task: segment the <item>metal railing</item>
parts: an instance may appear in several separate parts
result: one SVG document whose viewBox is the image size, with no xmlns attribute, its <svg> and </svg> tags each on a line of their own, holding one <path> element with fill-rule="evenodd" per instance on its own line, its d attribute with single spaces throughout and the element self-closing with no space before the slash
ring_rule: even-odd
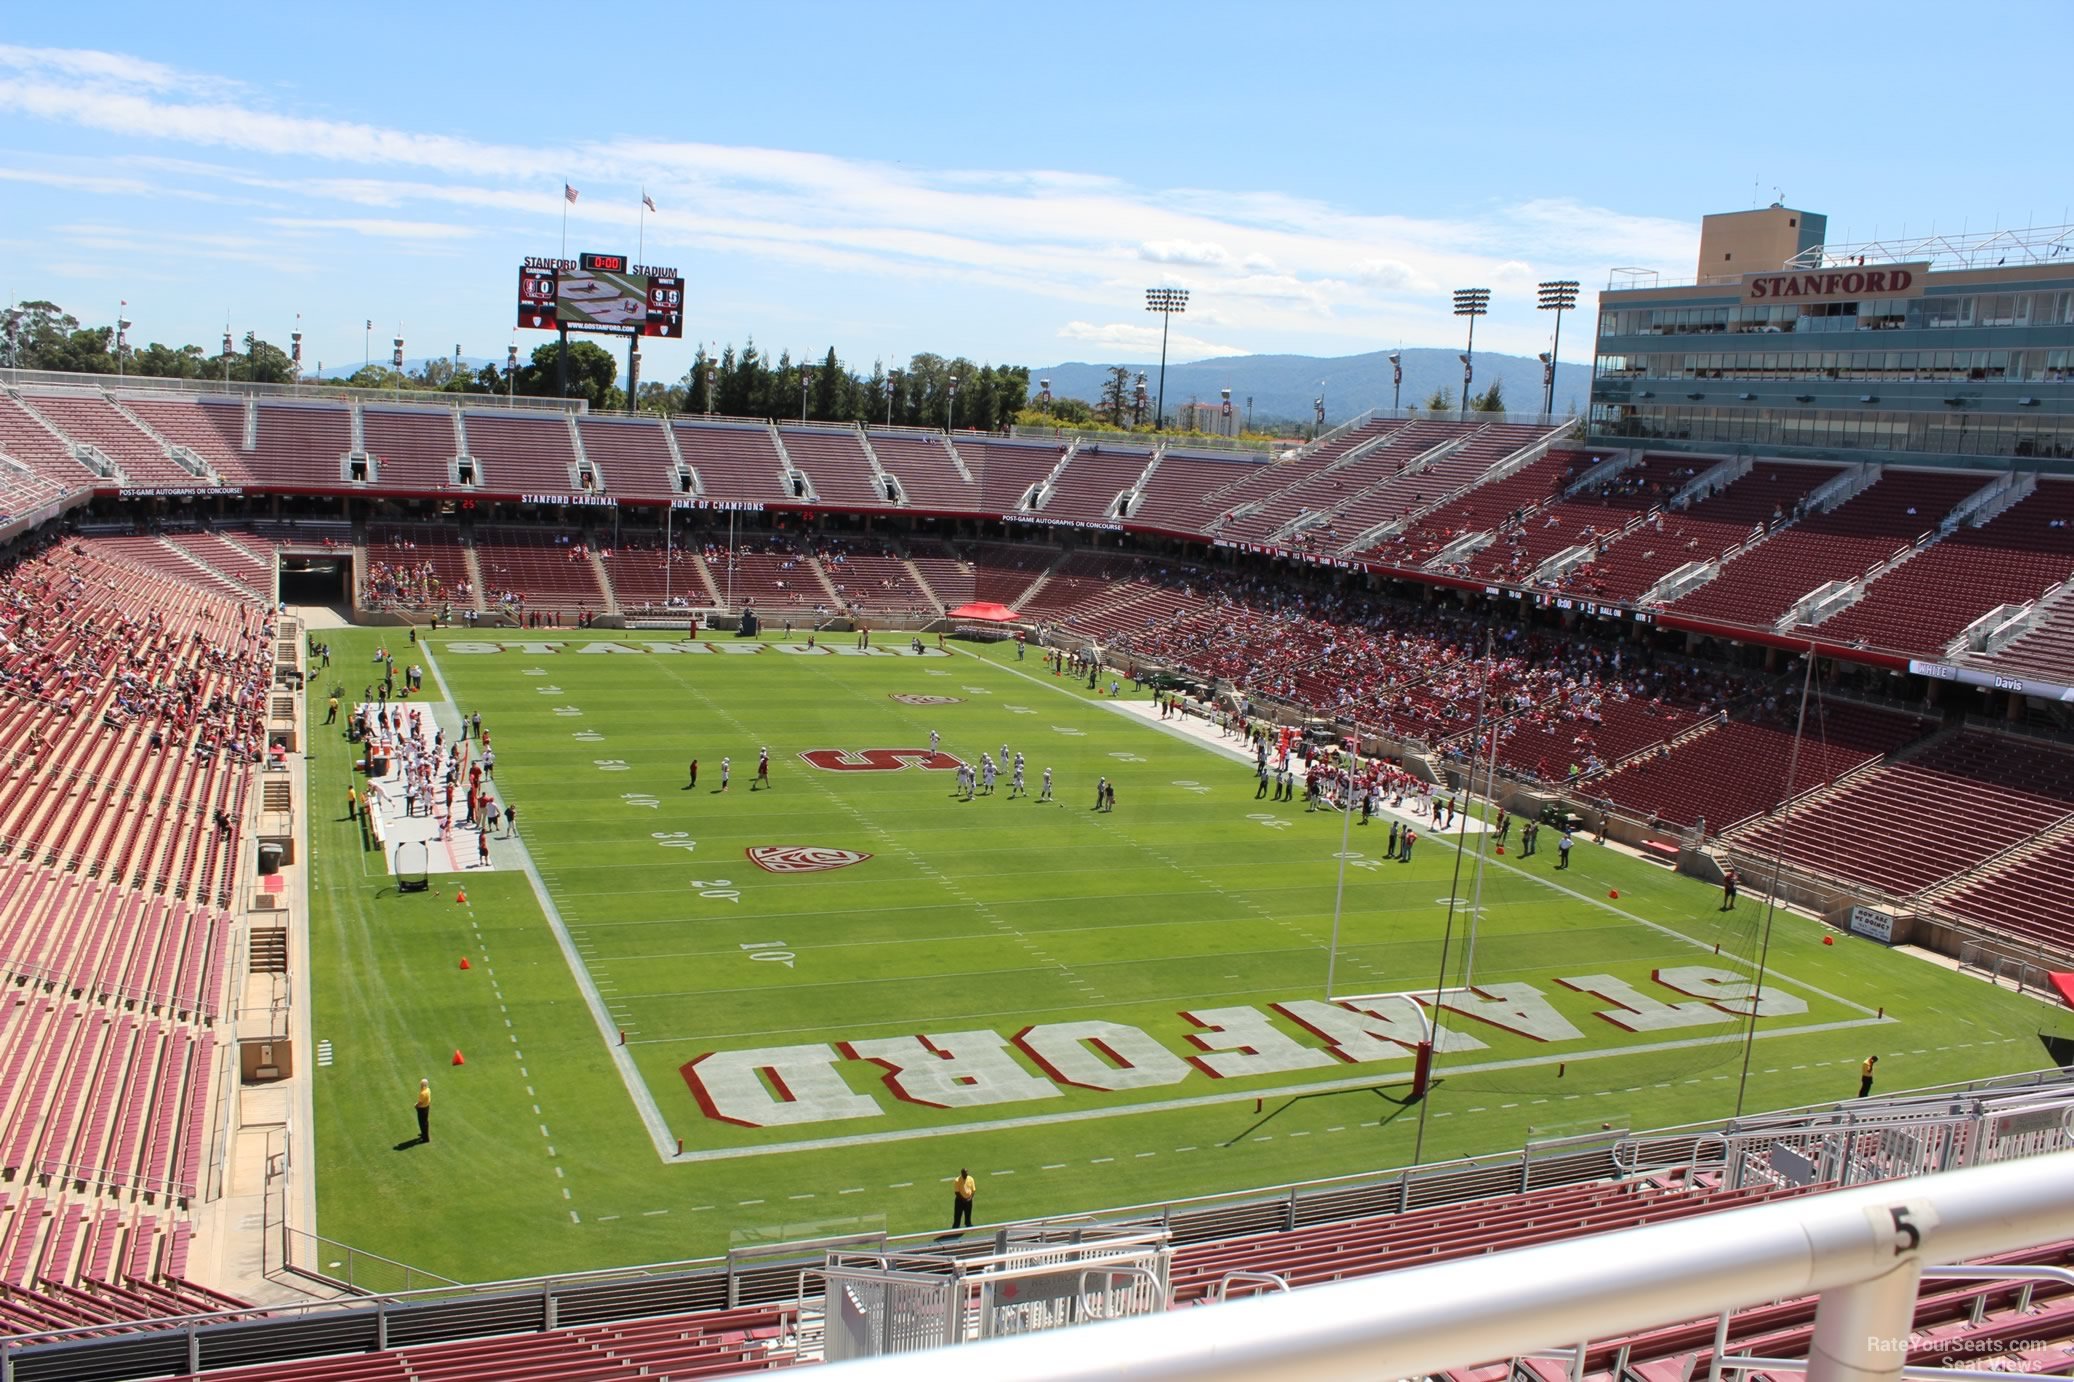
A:
<svg viewBox="0 0 2074 1382">
<path fill-rule="evenodd" d="M 321 400 L 390 403 L 401 401 L 419 403 L 429 407 L 466 407 L 480 410 L 513 408 L 563 413 L 587 414 L 590 410 L 587 399 L 518 396 L 484 393 L 455 393 L 416 389 L 368 389 L 315 380 L 294 384 L 273 384 L 203 378 L 182 378 L 140 375 L 86 374 L 10 368 L 0 372 L 10 386 L 30 388 L 69 388 L 130 394 L 149 393 L 287 401 Z"/>
</svg>

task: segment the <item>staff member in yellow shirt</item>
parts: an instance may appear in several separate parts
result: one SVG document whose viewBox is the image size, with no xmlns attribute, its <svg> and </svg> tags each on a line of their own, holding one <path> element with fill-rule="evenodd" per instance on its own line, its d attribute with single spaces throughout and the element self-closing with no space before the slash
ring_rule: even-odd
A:
<svg viewBox="0 0 2074 1382">
<path fill-rule="evenodd" d="M 1862 1098 L 1866 1097 L 1870 1094 L 1874 1081 L 1875 1068 L 1879 1060 L 1877 1055 L 1867 1056 L 1861 1065 L 1861 1079 L 1859 1092 L 1857 1097 Z"/>
<path fill-rule="evenodd" d="M 429 1078 L 421 1078 L 415 1101 L 415 1108 L 419 1131 L 419 1142 L 430 1143 L 429 1121 L 431 1100 L 431 1092 L 429 1086 Z"/>
<path fill-rule="evenodd" d="M 953 1230 L 971 1226 L 973 1199 L 976 1192 L 976 1182 L 968 1170 L 962 1167 L 953 1185 L 954 1195 Z"/>
</svg>

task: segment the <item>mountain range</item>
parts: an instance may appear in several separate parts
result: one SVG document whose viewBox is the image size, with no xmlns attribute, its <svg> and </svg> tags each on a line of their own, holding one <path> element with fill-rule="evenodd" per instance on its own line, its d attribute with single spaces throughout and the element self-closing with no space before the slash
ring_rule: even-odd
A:
<svg viewBox="0 0 2074 1382">
<path fill-rule="evenodd" d="M 1217 403 L 1222 389 L 1232 389 L 1234 411 L 1243 414 L 1250 396 L 1255 425 L 1284 419 L 1308 427 L 1314 419 L 1314 400 L 1323 396 L 1328 427 L 1374 407 L 1387 411 L 1392 405 L 1392 374 L 1387 351 L 1348 356 L 1250 355 L 1167 365 L 1165 393 L 1168 414 L 1191 401 Z M 1509 412 L 1539 414 L 1543 396 L 1543 372 L 1539 359 L 1504 354 L 1477 352 L 1472 397 L 1497 381 Z M 1454 349 L 1401 349 L 1404 377 L 1399 397 L 1402 406 L 1422 406 L 1438 387 L 1459 403 L 1462 366 Z M 1033 389 L 1040 378 L 1050 378 L 1053 394 L 1097 403 L 1112 365 L 1070 362 L 1031 371 Z M 1553 411 L 1557 418 L 1586 412 L 1591 374 L 1587 364 L 1559 363 Z M 1159 390 L 1159 371 L 1157 363 L 1125 365 L 1134 374 L 1144 371 L 1150 393 Z"/>
</svg>

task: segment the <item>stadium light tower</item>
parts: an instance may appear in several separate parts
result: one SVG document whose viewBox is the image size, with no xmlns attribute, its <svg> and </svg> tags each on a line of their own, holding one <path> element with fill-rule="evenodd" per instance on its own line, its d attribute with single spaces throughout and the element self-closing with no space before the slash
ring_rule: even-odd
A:
<svg viewBox="0 0 2074 1382">
<path fill-rule="evenodd" d="M 1186 312 L 1189 290 L 1182 288 L 1162 288 L 1146 289 L 1146 310 L 1162 315 L 1162 339 L 1158 397 L 1158 413 L 1155 419 L 1155 431 L 1164 427 L 1164 378 L 1166 367 L 1168 331 L 1172 315 Z"/>
<path fill-rule="evenodd" d="M 1147 381 L 1146 375 L 1141 370 L 1136 377 L 1133 407 L 1133 427 L 1141 426 L 1144 417 L 1149 405 Z"/>
<path fill-rule="evenodd" d="M 889 429 L 893 424 L 893 413 L 894 395 L 896 384 L 900 371 L 896 368 L 889 368 L 886 373 L 886 424 Z"/>
<path fill-rule="evenodd" d="M 799 365 L 799 373 L 801 393 L 801 408 L 800 419 L 803 424 L 807 421 L 809 380 L 810 380 L 810 366 L 803 362 Z"/>
<path fill-rule="evenodd" d="M 515 408 L 515 378 L 518 365 L 518 346 L 514 337 L 507 350 L 507 408 Z"/>
<path fill-rule="evenodd" d="M 1475 318 L 1488 313 L 1490 290 L 1482 288 L 1456 289 L 1453 294 L 1453 314 L 1459 317 L 1467 317 L 1469 322 L 1467 348 L 1461 357 L 1464 368 L 1464 382 L 1459 417 L 1465 421 L 1469 401 L 1469 391 L 1473 377 L 1473 340 Z"/>
<path fill-rule="evenodd" d="M 957 393 L 958 377 L 954 375 L 948 377 L 947 424 L 947 431 L 955 432 L 955 406 Z"/>
<path fill-rule="evenodd" d="M 1400 352 L 1391 352 L 1388 356 L 1393 372 L 1393 413 L 1401 410 L 1402 357 Z"/>
<path fill-rule="evenodd" d="M 1544 418 L 1552 415 L 1555 365 L 1559 358 L 1560 330 L 1563 312 L 1574 309 L 1577 304 L 1580 284 L 1574 280 L 1542 281 L 1538 286 L 1538 309 L 1556 312 L 1554 339 L 1549 354 L 1544 357 L 1545 373 L 1545 395 Z"/>
</svg>

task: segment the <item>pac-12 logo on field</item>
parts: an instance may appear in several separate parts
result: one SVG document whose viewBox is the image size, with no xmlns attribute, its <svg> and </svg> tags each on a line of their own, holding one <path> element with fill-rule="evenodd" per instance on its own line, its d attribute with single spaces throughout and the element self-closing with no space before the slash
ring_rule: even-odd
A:
<svg viewBox="0 0 2074 1382">
<path fill-rule="evenodd" d="M 811 765 L 824 770 L 840 772 L 879 772 L 898 771 L 911 766 L 937 771 L 955 770 L 961 761 L 951 755 L 922 748 L 872 748 L 859 750 L 819 749 L 801 752 L 799 756 Z"/>
<path fill-rule="evenodd" d="M 828 847 L 766 845 L 747 848 L 744 852 L 749 860 L 764 871 L 775 873 L 804 873 L 835 870 L 866 861 L 874 857 L 871 853 Z"/>
<path fill-rule="evenodd" d="M 964 697 L 903 693 L 889 693 L 889 698 L 899 703 L 917 706 L 936 706 L 963 703 Z"/>
</svg>

